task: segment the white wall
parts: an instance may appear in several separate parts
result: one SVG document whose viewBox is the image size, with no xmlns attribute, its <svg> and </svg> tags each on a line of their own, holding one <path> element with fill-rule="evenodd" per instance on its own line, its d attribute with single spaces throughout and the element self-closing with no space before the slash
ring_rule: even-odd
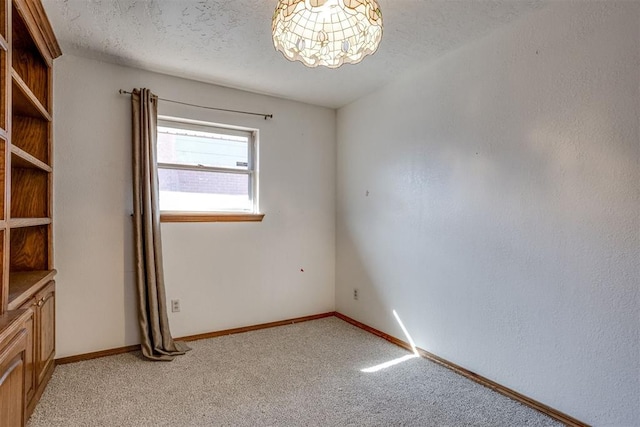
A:
<svg viewBox="0 0 640 427">
<path fill-rule="evenodd" d="M 336 296 L 337 310 L 400 338 L 405 338 L 390 312 L 395 309 L 420 347 L 587 422 L 599 425 L 640 426 L 639 270 L 640 250 L 640 133 L 640 4 L 629 2 L 561 2 L 551 6 L 406 75 L 338 112 L 338 170 Z M 359 301 L 352 300 L 353 288 L 359 288 Z"/>
<path fill-rule="evenodd" d="M 168 299 L 181 298 L 181 313 L 169 313 L 173 336 L 182 336 L 315 314 L 334 310 L 335 248 L 335 110 L 327 109 L 118 66 L 64 54 L 55 64 L 55 264 L 59 272 L 57 278 L 57 358 L 139 343 L 132 254 L 131 197 L 131 118 L 130 97 L 117 94 L 120 88 L 148 87 L 161 97 L 199 104 L 272 113 L 272 120 L 199 109 L 160 102 L 160 114 L 259 128 L 260 184 L 261 211 L 267 215 L 261 223 L 164 224 L 162 228 Z"/>
</svg>

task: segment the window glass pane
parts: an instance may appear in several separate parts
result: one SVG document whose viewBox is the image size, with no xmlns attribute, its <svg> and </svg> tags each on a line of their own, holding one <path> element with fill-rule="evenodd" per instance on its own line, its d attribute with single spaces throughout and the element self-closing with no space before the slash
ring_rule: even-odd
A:
<svg viewBox="0 0 640 427">
<path fill-rule="evenodd" d="M 167 211 L 189 211 L 198 212 L 236 210 L 252 210 L 252 202 L 249 195 L 250 174 L 213 172 L 207 171 L 178 170 L 159 168 L 158 170 L 160 193 L 160 210 Z"/>
<path fill-rule="evenodd" d="M 249 135 L 217 133 L 198 130 L 191 130 L 161 126 L 158 126 L 158 163 L 164 163 L 199 166 L 221 167 L 247 170 L 249 165 Z"/>
</svg>

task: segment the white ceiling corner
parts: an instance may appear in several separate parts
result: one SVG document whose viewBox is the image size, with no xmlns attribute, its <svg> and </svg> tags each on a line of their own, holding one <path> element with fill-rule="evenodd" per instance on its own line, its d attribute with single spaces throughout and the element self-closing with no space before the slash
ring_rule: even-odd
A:
<svg viewBox="0 0 640 427">
<path fill-rule="evenodd" d="M 384 26 L 383 40 L 376 54 L 355 65 L 346 65 L 338 69 L 308 68 L 299 63 L 291 63 L 273 48 L 271 37 L 271 19 L 277 0 L 43 0 L 44 6 L 64 52 L 192 79 L 334 108 L 346 105 L 389 81 L 403 71 L 432 60 L 449 51 L 476 39 L 542 6 L 542 2 L 533 0 L 378 0 L 383 14 Z"/>
</svg>

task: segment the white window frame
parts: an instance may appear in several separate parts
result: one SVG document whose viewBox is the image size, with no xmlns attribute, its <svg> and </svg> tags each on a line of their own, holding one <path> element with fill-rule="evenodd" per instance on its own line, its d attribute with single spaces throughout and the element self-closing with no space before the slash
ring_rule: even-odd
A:
<svg viewBox="0 0 640 427">
<path fill-rule="evenodd" d="M 241 169 L 229 167 L 218 167 L 199 165 L 195 166 L 157 162 L 157 169 L 174 170 L 186 170 L 200 172 L 214 172 L 240 174 L 249 176 L 249 196 L 251 204 L 251 209 L 243 210 L 197 211 L 198 212 L 184 210 L 174 211 L 161 210 L 161 222 L 204 222 L 227 221 L 261 221 L 264 215 L 259 213 L 259 195 L 258 150 L 259 130 L 255 129 L 225 124 L 214 123 L 182 118 L 167 116 L 158 116 L 157 126 L 171 127 L 180 129 L 210 132 L 239 136 L 249 136 L 248 145 L 248 164 L 247 169 Z"/>
</svg>

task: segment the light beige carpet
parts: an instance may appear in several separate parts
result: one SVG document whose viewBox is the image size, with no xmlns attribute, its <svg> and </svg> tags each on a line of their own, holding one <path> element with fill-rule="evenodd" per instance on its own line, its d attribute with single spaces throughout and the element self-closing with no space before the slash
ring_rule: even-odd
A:
<svg viewBox="0 0 640 427">
<path fill-rule="evenodd" d="M 81 426 L 430 426 L 552 426 L 561 425 L 546 416 L 464 378 L 432 362 L 419 358 L 410 358 L 398 364 L 373 372 L 361 370 L 409 355 L 406 351 L 334 317 L 314 321 L 189 343 L 193 350 L 172 362 L 148 362 L 141 359 L 138 352 L 64 365 L 57 367 L 51 381 L 29 423 L 28 427 Z"/>
</svg>

